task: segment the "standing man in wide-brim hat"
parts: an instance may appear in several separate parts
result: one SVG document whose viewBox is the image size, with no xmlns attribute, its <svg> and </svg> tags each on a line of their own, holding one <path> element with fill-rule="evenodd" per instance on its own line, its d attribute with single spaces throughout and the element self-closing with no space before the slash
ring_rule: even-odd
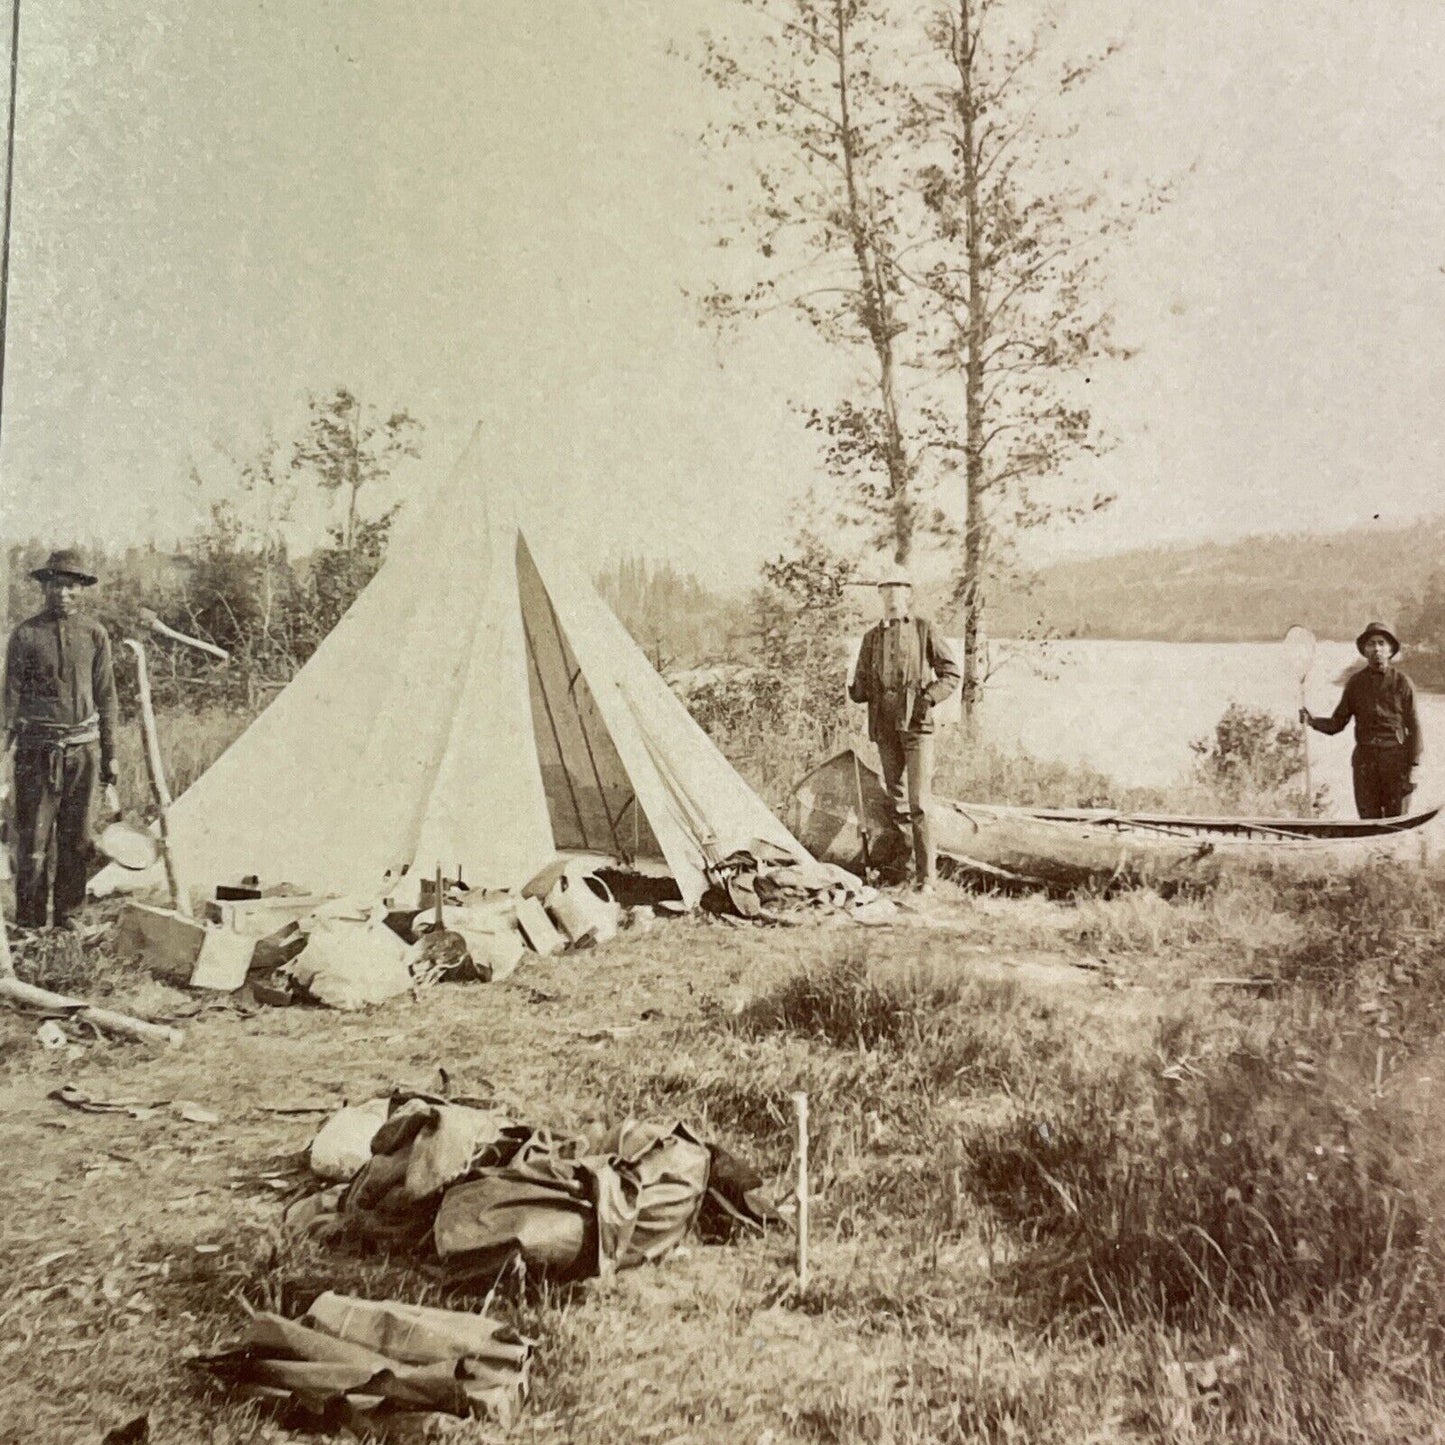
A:
<svg viewBox="0 0 1445 1445">
<path fill-rule="evenodd" d="M 869 736 L 875 742 L 895 821 L 912 833 L 915 886 L 931 891 L 936 877 L 936 857 L 929 814 L 933 765 L 933 708 L 947 698 L 960 683 L 960 670 L 951 652 L 930 621 L 912 613 L 912 581 L 904 568 L 890 565 L 877 582 L 882 618 L 863 638 L 848 694 L 853 702 L 867 705 Z"/>
<path fill-rule="evenodd" d="M 1356 809 L 1363 820 L 1404 816 L 1415 787 L 1415 773 L 1421 757 L 1423 743 L 1413 687 L 1409 679 L 1391 664 L 1401 649 L 1394 631 L 1381 622 L 1371 622 L 1355 641 L 1367 665 L 1347 680 L 1338 706 L 1329 717 L 1314 716 L 1302 707 L 1299 721 L 1317 731 L 1331 735 L 1340 733 L 1353 718 L 1355 725 L 1355 749 L 1351 760 Z"/>
<path fill-rule="evenodd" d="M 7 745 L 15 747 L 15 817 L 17 837 L 16 923 L 21 927 L 44 928 L 52 899 L 55 926 L 66 927 L 84 900 L 91 811 L 98 782 L 114 782 L 117 705 L 111 646 L 103 625 L 78 611 L 79 595 L 98 581 L 76 550 L 60 550 L 31 575 L 43 587 L 45 608 L 13 630 L 7 647 L 4 702 Z"/>
</svg>

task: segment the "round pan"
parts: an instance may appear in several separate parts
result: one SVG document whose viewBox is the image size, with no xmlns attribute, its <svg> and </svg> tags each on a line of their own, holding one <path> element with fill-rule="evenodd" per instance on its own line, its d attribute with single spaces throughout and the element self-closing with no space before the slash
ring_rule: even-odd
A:
<svg viewBox="0 0 1445 1445">
<path fill-rule="evenodd" d="M 160 859 L 159 843 L 154 834 L 118 820 L 104 827 L 95 837 L 96 845 L 105 856 L 122 868 L 132 871 L 141 871 L 150 867 Z"/>
</svg>

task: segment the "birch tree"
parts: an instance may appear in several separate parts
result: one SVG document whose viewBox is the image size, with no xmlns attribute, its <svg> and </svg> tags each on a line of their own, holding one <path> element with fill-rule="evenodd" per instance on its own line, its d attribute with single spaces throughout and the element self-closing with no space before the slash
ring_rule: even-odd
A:
<svg viewBox="0 0 1445 1445">
<path fill-rule="evenodd" d="M 1111 44 L 1086 57 L 1062 57 L 1047 17 L 1020 32 L 1000 0 L 944 0 L 926 25 L 929 45 L 946 60 L 944 81 L 919 96 L 927 120 L 918 128 L 920 164 L 914 174 L 934 241 L 920 245 L 928 265 L 911 275 L 931 296 L 939 329 L 933 361 L 956 395 L 944 393 L 930 444 L 940 451 L 943 468 L 962 477 L 962 543 L 954 589 L 964 611 L 964 706 L 976 704 L 984 676 L 983 640 L 988 591 L 1019 531 L 1078 519 L 1107 506 L 1113 497 L 1088 485 L 1087 461 L 1109 445 L 1086 396 L 1090 368 L 1104 357 L 1124 355 L 1112 340 L 1112 317 L 1105 299 L 1108 260 L 1141 213 L 1164 200 L 1160 187 L 1107 197 L 1074 146 L 1078 130 L 1067 118 L 1089 81 L 1118 47 Z"/>
<path fill-rule="evenodd" d="M 712 318 L 722 321 L 787 309 L 802 317 L 826 343 L 861 363 L 859 385 L 839 402 L 808 408 L 808 425 L 821 433 L 828 470 L 850 485 L 847 499 L 901 563 L 911 556 L 919 513 L 918 466 L 905 389 L 903 339 L 909 328 L 907 289 L 896 258 L 905 233 L 898 181 L 906 139 L 902 122 L 906 93 L 899 81 L 889 79 L 887 50 L 897 12 L 884 0 L 737 0 L 744 25 L 704 41 L 703 73 L 733 103 L 730 115 L 710 129 L 709 138 L 717 148 L 745 148 L 752 170 L 752 191 L 721 225 L 720 246 L 746 242 L 752 252 L 739 285 L 717 288 L 704 299 Z"/>
<path fill-rule="evenodd" d="M 733 102 L 730 118 L 710 133 L 717 147 L 745 151 L 755 188 L 719 232 L 747 279 L 707 298 L 712 316 L 726 320 L 784 310 L 799 314 L 838 354 L 867 363 L 862 386 L 838 399 L 805 407 L 843 514 L 871 519 L 903 562 L 924 536 L 950 543 L 956 595 L 964 611 L 965 703 L 974 705 L 985 675 L 983 636 L 989 589 L 1005 574 L 1018 535 L 1029 528 L 1075 520 L 1109 504 L 1110 496 L 1090 484 L 1088 462 L 1108 445 L 1087 397 L 1090 366 L 1120 354 L 1111 339 L 1107 262 L 1140 213 L 1164 198 L 1157 189 L 1119 198 L 1081 157 L 1070 115 L 1115 47 L 1067 58 L 1051 19 L 1024 0 L 936 0 L 931 9 L 891 0 L 736 0 L 751 24 L 705 44 L 704 73 Z"/>
<path fill-rule="evenodd" d="M 405 410 L 385 414 L 375 409 L 369 418 L 359 397 L 343 386 L 326 396 L 310 396 L 308 420 L 305 431 L 292 447 L 291 470 L 311 474 L 323 489 L 345 496 L 344 520 L 335 528 L 339 549 L 347 553 L 357 552 L 365 528 L 359 511 L 361 491 L 388 477 L 401 459 L 418 457 L 420 424 Z"/>
</svg>

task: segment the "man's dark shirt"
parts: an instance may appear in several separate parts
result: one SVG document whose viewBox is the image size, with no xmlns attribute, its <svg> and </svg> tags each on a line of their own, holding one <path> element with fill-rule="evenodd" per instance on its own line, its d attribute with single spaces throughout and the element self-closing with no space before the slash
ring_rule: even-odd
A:
<svg viewBox="0 0 1445 1445">
<path fill-rule="evenodd" d="M 10 636 L 6 659 L 4 709 L 7 734 L 28 721 L 75 728 L 98 715 L 102 769 L 108 765 L 114 754 L 117 708 L 110 641 L 102 624 L 87 616 L 75 614 L 63 619 L 43 612 L 18 625 Z"/>
<path fill-rule="evenodd" d="M 864 634 L 848 696 L 855 702 L 868 704 L 869 737 L 876 740 L 883 730 L 932 733 L 934 725 L 927 711 L 948 697 L 960 681 L 960 671 L 950 649 L 928 620 L 908 617 L 881 621 Z"/>
<path fill-rule="evenodd" d="M 1367 666 L 1350 677 L 1346 682 L 1340 702 L 1330 717 L 1316 720 L 1317 730 L 1329 734 L 1338 734 L 1354 718 L 1357 745 L 1367 747 L 1406 747 L 1410 765 L 1418 763 L 1423 747 L 1412 684 L 1404 674 L 1389 666 L 1379 671 Z"/>
</svg>

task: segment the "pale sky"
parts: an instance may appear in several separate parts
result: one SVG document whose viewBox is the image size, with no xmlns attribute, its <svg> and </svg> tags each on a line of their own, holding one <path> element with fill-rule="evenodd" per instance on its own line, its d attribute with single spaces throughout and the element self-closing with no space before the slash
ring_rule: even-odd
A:
<svg viewBox="0 0 1445 1445">
<path fill-rule="evenodd" d="M 792 402 L 806 399 L 812 345 L 782 326 L 721 345 L 699 327 L 683 289 L 704 286 L 711 264 L 703 219 L 720 177 L 693 139 L 706 105 L 699 78 L 665 48 L 729 17 L 727 0 L 234 0 L 24 1 L 4 444 L 4 529 L 14 536 L 175 538 L 199 516 L 189 465 L 214 472 L 216 448 L 251 449 L 267 426 L 294 431 L 306 392 L 346 382 L 377 407 L 407 406 L 427 423 L 424 462 L 402 480 L 420 487 L 446 469 L 479 419 L 494 438 L 496 463 L 552 508 L 573 551 L 640 552 L 673 559 L 716 584 L 741 584 L 785 536 L 792 506 L 817 464 Z M 1077 163 L 1122 177 L 1181 176 L 1176 202 L 1144 224 L 1120 264 L 1114 292 L 1120 335 L 1141 353 L 1091 380 L 1097 411 L 1121 442 L 1089 480 L 1119 492 L 1116 509 L 1054 550 L 1400 521 L 1434 510 L 1445 451 L 1445 273 L 1445 6 L 1422 0 L 1090 0 L 1068 22 L 1087 43 L 1121 37 L 1128 46 L 1091 99 Z"/>
</svg>

